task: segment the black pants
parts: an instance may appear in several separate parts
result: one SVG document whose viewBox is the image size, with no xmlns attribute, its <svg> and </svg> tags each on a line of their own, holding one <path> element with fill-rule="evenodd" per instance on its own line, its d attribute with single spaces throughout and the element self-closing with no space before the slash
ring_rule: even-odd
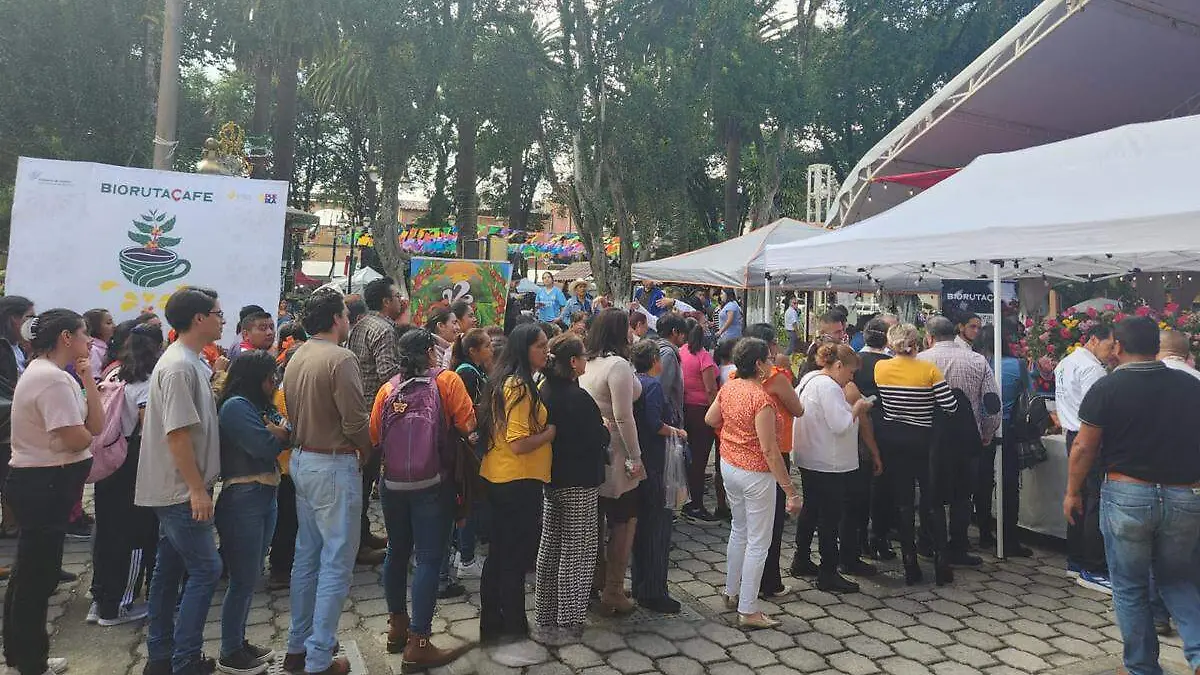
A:
<svg viewBox="0 0 1200 675">
<path fill-rule="evenodd" d="M 480 584 L 480 638 L 485 641 L 511 635 L 523 635 L 528 633 L 528 625 L 525 609 L 525 573 L 535 567 L 541 526 L 540 513 L 543 483 L 535 480 L 518 480 L 505 483 L 489 483 L 487 487 L 487 499 L 494 515 L 491 526 L 490 553 L 485 561 Z"/>
<path fill-rule="evenodd" d="M 848 486 L 853 478 L 853 473 L 832 473 L 800 469 L 804 495 L 804 505 L 798 517 L 796 535 L 796 554 L 800 556 L 809 555 L 814 531 L 817 535 L 820 555 L 820 568 L 823 573 L 835 572 L 840 561 L 838 537 L 842 522 Z"/>
<path fill-rule="evenodd" d="M 668 597 L 667 578 L 672 529 L 671 511 L 666 508 L 662 471 L 653 472 L 647 469 L 647 477 L 635 488 L 638 502 L 637 519 L 632 554 L 631 573 L 633 597 L 639 601 L 659 600 Z"/>
<path fill-rule="evenodd" d="M 979 472 L 980 452 L 973 452 L 968 457 L 955 459 L 956 466 L 953 470 L 954 481 L 949 485 L 944 485 L 944 500 L 949 504 L 949 524 L 947 549 L 952 552 L 965 553 L 969 551 L 968 533 L 973 509 L 972 498 L 974 481 Z M 941 511 L 936 503 L 934 508 Z"/>
<path fill-rule="evenodd" d="M 49 637 L 45 629 L 49 599 L 57 587 L 62 561 L 65 532 L 74 502 L 90 471 L 91 459 L 57 467 L 11 469 L 5 485 L 5 493 L 21 527 L 17 545 L 16 561 L 12 568 L 5 597 L 3 636 L 5 661 L 22 675 L 42 675 L 46 670 L 49 651 Z"/>
<path fill-rule="evenodd" d="M 381 466 L 381 453 L 376 452 L 363 467 L 362 471 L 363 479 L 363 503 L 360 522 L 361 532 L 361 541 L 365 543 L 372 535 L 368 513 L 373 489 L 380 476 Z"/>
<path fill-rule="evenodd" d="M 1003 513 L 1000 519 L 1003 524 L 1004 537 L 1006 545 L 1014 545 L 1018 543 L 1018 520 L 1020 493 L 1020 483 L 1015 442 L 1007 422 L 1004 431 L 1001 453 L 1003 488 Z M 994 441 L 985 450 L 978 467 L 978 478 L 974 497 L 975 517 L 982 537 L 994 534 L 992 514 L 992 506 L 995 483 L 994 465 L 998 442 Z"/>
<path fill-rule="evenodd" d="M 896 526 L 896 513 L 895 500 L 893 496 L 893 479 L 890 469 L 892 457 L 881 445 L 880 449 L 883 466 L 883 471 L 880 476 L 872 477 L 871 484 L 870 510 L 871 516 L 871 530 L 873 538 L 882 541 L 887 541 L 891 532 Z"/>
<path fill-rule="evenodd" d="M 282 475 L 277 492 L 277 517 L 269 555 L 270 575 L 277 579 L 290 579 L 294 558 L 298 528 L 295 485 L 289 475 Z"/>
<path fill-rule="evenodd" d="M 896 525 L 903 554 L 912 560 L 916 553 L 916 534 L 915 511 L 919 509 L 922 530 L 935 554 L 941 554 L 946 549 L 946 518 L 931 480 L 930 443 L 929 436 L 903 429 L 897 436 L 880 438 L 881 451 L 885 452 L 884 460 L 885 470 L 891 479 L 892 496 L 895 503 Z M 914 489 L 919 486 L 919 505 L 914 510 Z"/>
<path fill-rule="evenodd" d="M 863 545 L 868 535 L 868 529 L 871 510 L 871 489 L 873 481 L 873 463 L 868 459 L 860 459 L 860 468 L 846 475 L 845 490 L 846 497 L 840 532 L 839 554 L 842 564 L 849 564 L 858 560 L 864 554 Z"/>
<path fill-rule="evenodd" d="M 156 555 L 159 525 L 152 509 L 134 506 L 134 495 L 141 438 L 136 436 L 129 439 L 128 455 L 124 464 L 110 476 L 96 483 L 94 490 L 94 502 L 96 522 L 92 540 L 93 574 L 91 589 L 92 600 L 97 603 L 100 616 L 106 619 L 115 618 L 120 606 L 132 603 L 137 596 L 148 569 L 152 569 Z"/>
<path fill-rule="evenodd" d="M 1074 525 L 1068 523 L 1067 533 L 1068 565 L 1074 565 L 1085 571 L 1102 574 L 1107 571 L 1104 543 L 1100 528 L 1100 492 L 1104 477 L 1100 462 L 1094 462 L 1086 478 L 1082 492 L 1083 510 L 1082 517 L 1077 517 Z M 1066 435 L 1068 455 L 1077 433 L 1068 431 Z"/>
<path fill-rule="evenodd" d="M 771 543 L 760 583 L 760 593 L 767 594 L 779 593 L 784 590 L 780 567 L 780 561 L 782 545 L 782 536 L 786 521 L 786 495 L 781 486 L 776 485 L 775 511 Z M 790 456 L 784 454 L 783 459 L 790 475 L 791 462 Z"/>
</svg>

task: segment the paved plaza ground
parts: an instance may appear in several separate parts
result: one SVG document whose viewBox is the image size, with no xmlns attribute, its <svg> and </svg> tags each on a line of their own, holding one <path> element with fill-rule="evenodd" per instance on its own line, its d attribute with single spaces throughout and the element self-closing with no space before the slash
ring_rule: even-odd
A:
<svg viewBox="0 0 1200 675">
<path fill-rule="evenodd" d="M 1058 675 L 1087 675 L 1116 672 L 1121 646 L 1108 597 L 1079 587 L 1063 574 L 1064 558 L 1060 551 L 1037 545 L 1035 558 L 1000 561 L 981 551 L 986 563 L 979 570 L 957 570 L 955 584 L 939 588 L 930 583 L 906 588 L 898 563 L 885 564 L 881 576 L 863 581 L 861 593 L 837 596 L 821 592 L 805 580 L 786 579 L 797 591 L 764 607 L 783 622 L 777 630 L 745 632 L 736 628 L 736 615 L 725 611 L 721 602 L 727 530 L 725 523 L 702 526 L 677 523 L 669 577 L 675 597 L 683 602 L 684 612 L 671 618 L 639 612 L 622 620 L 594 617 L 581 643 L 564 646 L 529 645 L 521 652 L 537 663 L 515 667 L 507 655 L 475 650 L 453 665 L 434 673 L 497 675 L 614 675 L 657 672 L 673 675 L 782 675 L 786 673 L 936 675 L 1047 673 Z M 145 658 L 144 629 L 140 624 L 102 629 L 85 623 L 90 565 L 89 542 L 68 541 L 64 567 L 80 575 L 80 581 L 62 585 L 51 601 L 52 655 L 69 657 L 74 675 L 140 674 Z M 384 648 L 387 614 L 379 568 L 358 567 L 338 636 L 359 673 L 400 673 L 400 656 L 388 655 Z M 478 580 L 466 580 L 467 596 L 440 602 L 434 624 L 436 644 L 478 640 Z M 259 591 L 254 600 L 248 638 L 282 650 L 289 621 L 288 593 Z M 1171 673 L 1185 673 L 1178 637 L 1164 638 L 1164 664 Z M 205 631 L 207 655 L 217 655 L 221 586 Z M 11 562 L 16 542 L 0 540 L 0 565 Z M 785 567 L 791 562 L 793 525 L 789 523 L 782 560 Z M 382 533 L 378 501 L 371 510 Z M 932 579 L 932 567 L 925 562 L 926 577 Z"/>
</svg>

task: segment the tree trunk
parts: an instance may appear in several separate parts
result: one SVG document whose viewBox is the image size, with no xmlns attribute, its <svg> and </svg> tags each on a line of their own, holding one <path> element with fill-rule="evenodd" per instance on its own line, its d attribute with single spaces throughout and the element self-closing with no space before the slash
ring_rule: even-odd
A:
<svg viewBox="0 0 1200 675">
<path fill-rule="evenodd" d="M 738 189 L 741 161 L 741 146 L 742 142 L 740 126 L 736 120 L 731 119 L 726 122 L 725 139 L 726 171 L 724 189 L 724 217 L 727 236 L 733 237 L 740 236 L 742 232 L 741 211 L 741 204 Z"/>
<path fill-rule="evenodd" d="M 788 135 L 788 129 L 780 126 L 770 138 L 758 143 L 761 159 L 759 181 L 762 193 L 752 212 L 752 229 L 757 229 L 770 223 L 778 216 L 775 201 L 782 184 L 782 162 L 785 140 Z"/>
<path fill-rule="evenodd" d="M 407 272 L 409 256 L 400 249 L 397 229 L 398 197 L 399 184 L 403 173 L 403 163 L 385 160 L 382 168 L 381 193 L 379 200 L 379 209 L 371 224 L 371 234 L 374 248 L 387 275 L 407 289 Z"/>
<path fill-rule="evenodd" d="M 249 136 L 266 136 L 270 131 L 270 127 L 273 84 L 273 72 L 269 59 L 259 56 L 254 59 L 252 76 L 254 81 L 253 97 L 253 111 L 248 132 Z"/>
<path fill-rule="evenodd" d="M 458 121 L 458 152 L 456 158 L 455 200 L 456 204 L 456 224 L 458 231 L 460 257 L 465 257 L 466 241 L 478 239 L 478 198 L 476 188 L 476 137 L 477 127 L 474 112 L 469 110 L 460 113 Z"/>
<path fill-rule="evenodd" d="M 603 163 L 608 169 L 607 178 L 615 215 L 615 235 L 620 238 L 619 249 L 620 253 L 619 264 L 615 270 L 610 269 L 610 292 L 615 302 L 620 306 L 626 304 L 631 298 L 631 270 L 634 259 L 632 228 L 622 182 L 609 162 Z M 603 248 L 603 239 L 600 244 Z"/>
<path fill-rule="evenodd" d="M 298 55 L 288 54 L 281 63 L 278 74 L 279 83 L 273 142 L 274 148 L 274 166 L 272 175 L 276 180 L 291 181 L 294 172 L 296 141 L 297 99 L 299 59 Z"/>
<path fill-rule="evenodd" d="M 523 209 L 523 189 L 525 170 L 525 147 L 515 148 L 509 162 L 507 199 L 509 227 L 517 229 L 525 229 L 525 221 Z"/>
</svg>

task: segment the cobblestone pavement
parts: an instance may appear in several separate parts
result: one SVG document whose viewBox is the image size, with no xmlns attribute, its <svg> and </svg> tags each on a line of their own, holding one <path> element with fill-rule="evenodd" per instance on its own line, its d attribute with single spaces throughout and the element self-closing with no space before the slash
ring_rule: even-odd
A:
<svg viewBox="0 0 1200 675">
<path fill-rule="evenodd" d="M 525 663 L 514 664 L 509 654 L 475 650 L 442 672 L 447 674 L 546 675 L 573 673 L 608 675 L 660 672 L 670 675 L 722 675 L 808 673 L 863 675 L 872 673 L 952 675 L 1038 673 L 1085 675 L 1116 672 L 1121 646 L 1107 597 L 1079 587 L 1063 575 L 1064 556 L 1039 548 L 1035 558 L 1000 561 L 984 553 L 985 564 L 979 570 L 957 570 L 955 584 L 939 588 L 930 583 L 907 588 L 897 564 L 886 564 L 880 577 L 864 580 L 861 593 L 836 596 L 817 590 L 805 580 L 787 579 L 796 591 L 763 607 L 783 623 L 778 629 L 743 633 L 721 603 L 727 528 L 724 524 L 700 526 L 679 522 L 675 532 L 669 577 L 674 595 L 685 604 L 681 616 L 663 617 L 640 612 L 621 620 L 594 617 L 581 643 L 560 646 L 524 645 Z M 63 584 L 51 602 L 52 654 L 71 659 L 71 673 L 106 675 L 141 672 L 145 657 L 143 626 L 104 628 L 85 624 L 90 557 L 87 541 L 68 541 L 65 568 L 80 575 L 80 581 Z M 400 673 L 400 658 L 384 651 L 387 614 L 379 568 L 358 567 L 340 627 L 340 637 L 367 673 Z M 466 580 L 467 596 L 440 603 L 434 623 L 435 643 L 445 645 L 478 640 L 478 580 Z M 281 649 L 289 621 L 287 592 L 260 592 L 254 597 L 248 638 Z M 1178 638 L 1164 638 L 1164 664 L 1177 673 L 1185 672 Z M 220 590 L 205 630 L 206 654 L 217 654 Z M 10 563 L 16 543 L 0 540 L 0 564 Z M 785 567 L 792 559 L 790 523 L 782 559 Z M 377 501 L 372 513 L 382 531 Z"/>
</svg>

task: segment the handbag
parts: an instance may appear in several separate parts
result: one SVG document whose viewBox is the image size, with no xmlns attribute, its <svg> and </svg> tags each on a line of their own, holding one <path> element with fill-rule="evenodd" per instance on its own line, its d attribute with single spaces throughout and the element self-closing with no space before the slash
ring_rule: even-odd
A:
<svg viewBox="0 0 1200 675">
<path fill-rule="evenodd" d="M 1040 439 L 1049 422 L 1044 399 L 1031 394 L 1027 370 L 1022 366 L 1019 381 L 1019 390 L 1010 415 L 1011 425 L 1019 470 L 1029 469 L 1048 460 L 1048 452 Z"/>
<path fill-rule="evenodd" d="M 1038 465 L 1048 460 L 1048 452 L 1040 438 L 1031 438 L 1033 439 L 1015 440 L 1018 469 L 1023 471 Z"/>
</svg>

